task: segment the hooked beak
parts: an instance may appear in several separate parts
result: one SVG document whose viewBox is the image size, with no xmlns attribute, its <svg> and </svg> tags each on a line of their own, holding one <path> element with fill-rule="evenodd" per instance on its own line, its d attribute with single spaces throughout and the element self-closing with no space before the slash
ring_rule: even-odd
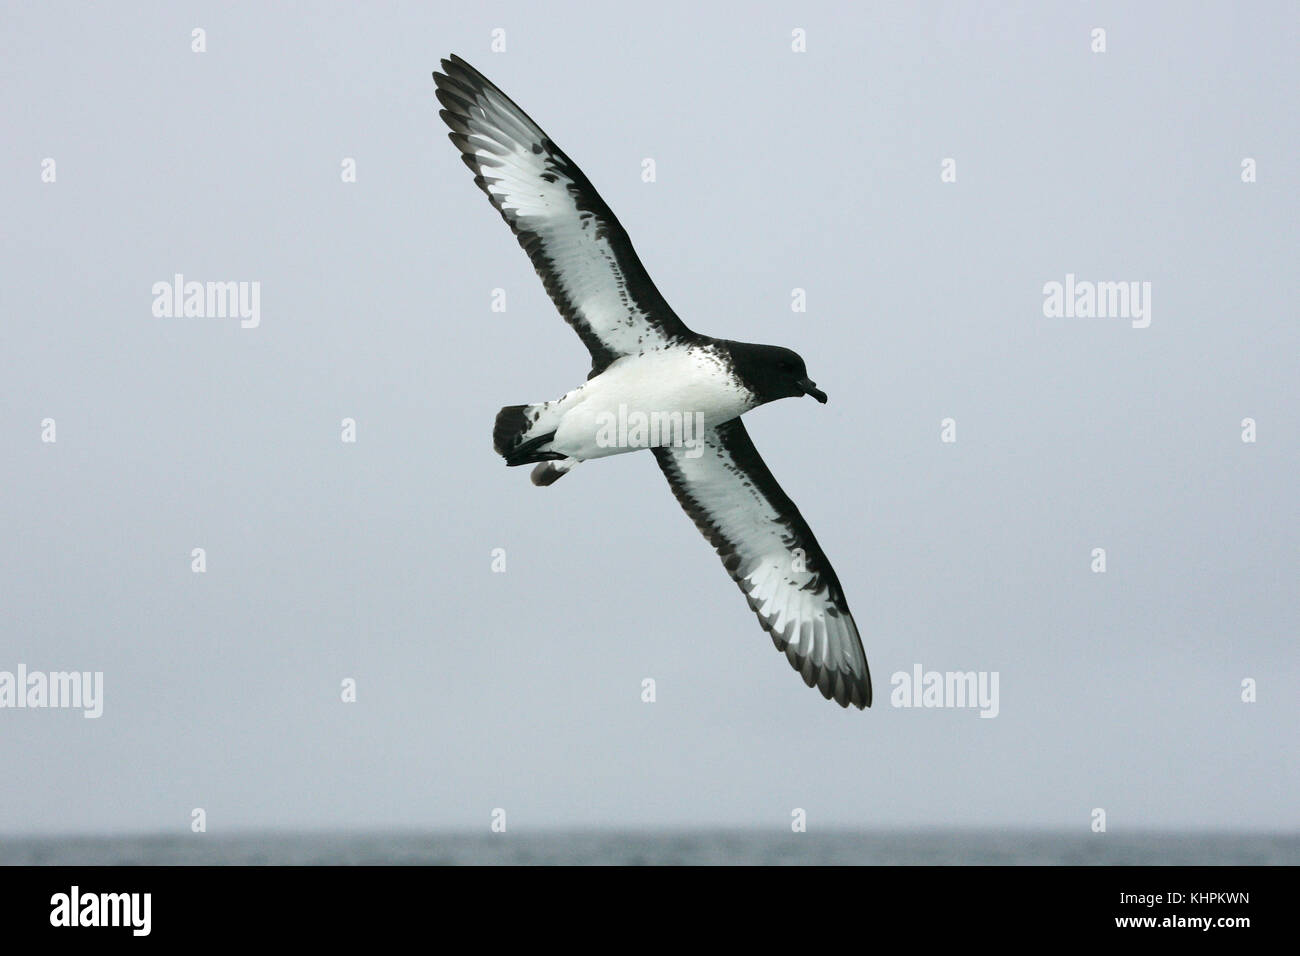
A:
<svg viewBox="0 0 1300 956">
<path fill-rule="evenodd" d="M 828 400 L 827 395 L 816 387 L 814 382 L 805 377 L 805 378 L 798 380 L 796 384 L 803 390 L 804 394 L 808 395 L 816 399 L 820 403 L 825 404 Z"/>
</svg>

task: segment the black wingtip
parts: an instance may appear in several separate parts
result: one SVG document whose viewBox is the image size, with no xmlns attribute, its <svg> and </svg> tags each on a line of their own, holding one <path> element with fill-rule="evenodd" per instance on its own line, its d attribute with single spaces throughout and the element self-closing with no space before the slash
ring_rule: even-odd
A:
<svg viewBox="0 0 1300 956">
<path fill-rule="evenodd" d="M 440 65 L 441 71 L 435 70 L 432 75 L 437 86 L 442 87 L 454 83 L 458 74 L 465 77 L 466 73 L 472 76 L 477 73 L 469 64 L 454 54 L 449 57 L 440 59 Z"/>
<path fill-rule="evenodd" d="M 447 58 L 440 59 L 440 65 L 447 78 L 464 80 L 468 80 L 477 83 L 485 81 L 485 77 L 474 67 L 461 57 L 453 53 Z"/>
<path fill-rule="evenodd" d="M 847 711 L 851 706 L 861 711 L 871 707 L 872 703 L 872 692 L 869 679 L 856 685 L 851 681 L 845 684 L 843 696 L 838 695 L 834 698 L 837 703 Z"/>
</svg>

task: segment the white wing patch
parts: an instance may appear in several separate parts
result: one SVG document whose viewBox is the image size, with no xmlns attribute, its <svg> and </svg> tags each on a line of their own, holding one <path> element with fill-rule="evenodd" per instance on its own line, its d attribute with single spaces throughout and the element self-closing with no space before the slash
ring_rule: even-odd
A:
<svg viewBox="0 0 1300 956">
<path fill-rule="evenodd" d="M 592 353 L 596 372 L 620 356 L 638 354 L 648 348 L 661 348 L 691 334 L 663 299 L 641 264 L 623 228 L 582 172 L 514 102 L 464 61 L 455 57 L 441 62 L 445 74 L 434 73 L 442 117 L 452 131 L 450 136 L 481 187 L 518 237 L 561 314 L 573 326 Z"/>
</svg>

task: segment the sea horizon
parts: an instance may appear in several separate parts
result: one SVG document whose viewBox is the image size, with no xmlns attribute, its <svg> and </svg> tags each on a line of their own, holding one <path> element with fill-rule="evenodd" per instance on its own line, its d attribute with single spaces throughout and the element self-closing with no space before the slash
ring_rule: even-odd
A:
<svg viewBox="0 0 1300 956">
<path fill-rule="evenodd" d="M 0 866 L 265 865 L 1091 865 L 1300 865 L 1300 832 L 1188 829 L 1093 833 L 1044 828 L 829 828 L 799 833 L 743 828 L 611 827 L 520 829 L 497 833 L 456 829 L 243 829 L 220 834 L 143 832 L 113 835 L 80 834 L 0 835 Z"/>
</svg>

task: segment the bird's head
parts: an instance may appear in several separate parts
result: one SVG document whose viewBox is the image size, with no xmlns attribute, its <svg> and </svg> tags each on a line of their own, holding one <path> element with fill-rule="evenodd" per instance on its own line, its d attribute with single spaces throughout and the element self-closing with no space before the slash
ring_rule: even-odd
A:
<svg viewBox="0 0 1300 956">
<path fill-rule="evenodd" d="M 811 396 L 821 403 L 827 403 L 827 395 L 810 379 L 803 359 L 796 352 L 782 347 L 733 342 L 727 342 L 736 371 L 746 386 L 764 403 L 787 397 Z"/>
</svg>

